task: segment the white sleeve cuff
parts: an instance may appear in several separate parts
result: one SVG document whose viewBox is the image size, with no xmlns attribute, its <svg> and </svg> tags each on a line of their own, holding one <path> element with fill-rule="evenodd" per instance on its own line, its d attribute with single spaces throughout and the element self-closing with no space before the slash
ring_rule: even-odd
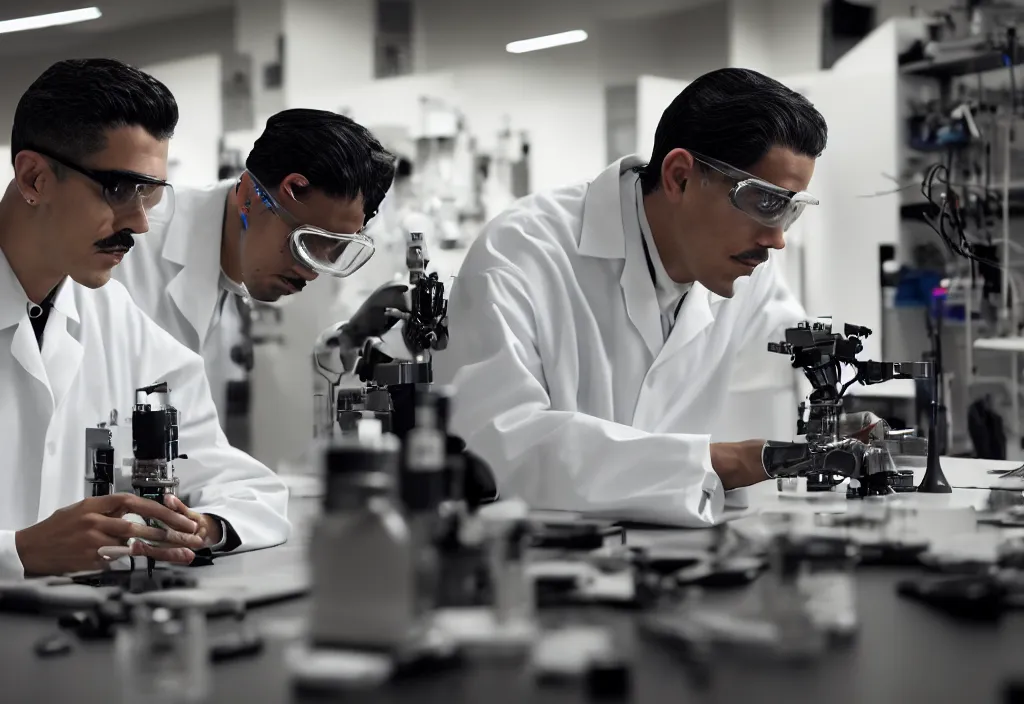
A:
<svg viewBox="0 0 1024 704">
<path fill-rule="evenodd" d="M 223 549 L 227 542 L 229 532 L 229 528 L 227 524 L 223 519 L 216 517 L 216 518 L 220 525 L 221 529 L 221 538 L 219 542 L 209 547 L 211 551 L 215 552 Z"/>
<path fill-rule="evenodd" d="M 16 547 L 15 531 L 11 530 L 0 530 L 0 580 L 21 580 L 25 578 L 24 568 Z"/>
</svg>

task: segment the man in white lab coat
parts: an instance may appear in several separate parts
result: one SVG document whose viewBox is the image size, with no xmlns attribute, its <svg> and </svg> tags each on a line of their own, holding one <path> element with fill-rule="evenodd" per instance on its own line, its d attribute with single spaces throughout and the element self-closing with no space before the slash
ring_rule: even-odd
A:
<svg viewBox="0 0 1024 704">
<path fill-rule="evenodd" d="M 784 230 L 814 198 L 805 193 L 828 133 L 823 118 L 805 98 L 757 72 L 727 68 L 696 79 L 671 103 L 660 121 L 650 162 L 632 156 L 615 163 L 589 183 L 526 197 L 489 224 L 470 248 L 450 295 L 451 345 L 435 358 L 435 380 L 456 386 L 452 429 L 493 466 L 500 493 L 524 497 L 533 507 L 602 513 L 628 519 L 700 526 L 720 520 L 728 492 L 767 479 L 761 456 L 764 440 L 714 444 L 710 435 L 737 350 L 748 344 L 765 344 L 770 335 L 806 316 L 785 286 L 769 253 L 784 247 Z"/>
<path fill-rule="evenodd" d="M 196 549 L 254 549 L 284 542 L 289 534 L 286 487 L 269 469 L 229 445 L 218 424 L 201 358 L 174 340 L 142 312 L 110 274 L 139 234 L 148 230 L 148 212 L 171 207 L 172 193 L 166 182 L 168 141 L 178 120 L 177 104 L 165 86 L 146 74 L 114 60 L 92 59 L 57 62 L 41 75 L 22 96 L 13 119 L 12 150 L 15 176 L 0 201 L 0 411 L 5 460 L 0 467 L 0 580 L 92 569 L 124 553 L 189 564 Z M 124 494 L 85 498 L 85 430 L 109 419 L 113 410 L 123 419 L 131 415 L 136 389 L 161 382 L 169 384 L 171 402 L 179 411 L 179 453 L 188 457 L 177 461 L 178 497 L 159 502 Z M 123 519 L 128 513 L 162 522 L 167 531 Z"/>
<path fill-rule="evenodd" d="M 218 333 L 225 307 L 235 305 L 234 296 L 248 296 L 267 303 L 297 293 L 320 273 L 346 277 L 365 263 L 373 252 L 373 241 L 361 231 L 376 213 L 395 175 L 395 159 L 368 130 L 344 116 L 322 110 L 290 109 L 271 116 L 247 158 L 246 169 L 239 179 L 225 180 L 206 188 L 176 188 L 173 216 L 154 212 L 147 237 L 140 239 L 112 276 L 124 285 L 140 308 L 181 343 L 204 357 L 215 401 L 222 408 L 227 388 L 222 368 L 231 351 L 222 349 L 223 339 Z"/>
</svg>

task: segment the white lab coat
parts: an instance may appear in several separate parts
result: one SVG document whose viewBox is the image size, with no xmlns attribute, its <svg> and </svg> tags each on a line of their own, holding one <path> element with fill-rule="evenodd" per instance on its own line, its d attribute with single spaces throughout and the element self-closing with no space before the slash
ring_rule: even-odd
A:
<svg viewBox="0 0 1024 704">
<path fill-rule="evenodd" d="M 236 180 L 223 180 L 215 185 L 203 188 L 175 187 L 175 208 L 170 222 L 159 212 L 151 216 L 149 232 L 135 236 L 136 244 L 113 273 L 113 277 L 125 286 L 140 309 L 182 344 L 203 357 L 214 401 L 222 420 L 226 413 L 226 388 L 232 369 L 230 358 L 230 337 L 221 334 L 217 305 L 221 296 L 220 279 L 221 272 L 220 257 L 227 194 Z M 237 322 L 237 316 L 229 314 L 234 302 L 230 296 L 224 304 L 224 319 Z"/>
<path fill-rule="evenodd" d="M 176 462 L 180 482 L 179 495 L 196 510 L 223 517 L 242 540 L 240 550 L 268 547 L 286 541 L 290 528 L 286 517 L 287 489 L 280 479 L 261 463 L 229 445 L 219 425 L 200 358 L 174 340 L 136 307 L 122 285 L 114 281 L 93 291 L 65 279 L 55 299 L 39 350 L 27 313 L 28 299 L 4 256 L 0 253 L 0 416 L 5 459 L 0 465 L 0 579 L 22 579 L 23 570 L 15 545 L 15 531 L 32 525 L 84 497 L 85 429 L 107 420 L 114 409 L 121 419 L 130 418 L 135 389 L 165 380 L 171 388 L 171 402 L 179 411 L 179 451 L 190 459 Z"/>
<path fill-rule="evenodd" d="M 635 175 L 626 171 L 643 160 L 631 156 L 612 165 L 590 183 L 526 197 L 489 224 L 472 245 L 452 289 L 449 306 L 450 347 L 435 356 L 435 381 L 456 387 L 452 429 L 493 466 L 500 493 L 522 497 L 535 508 L 581 511 L 634 520 L 700 527 L 718 522 L 727 503 L 724 489 L 710 462 L 711 429 L 726 390 L 736 350 L 804 317 L 802 309 L 780 279 L 771 260 L 737 283 L 734 298 L 725 300 L 695 283 L 685 300 L 670 336 L 664 340 L 655 290 L 645 261 L 636 209 Z M 730 492 L 730 500 L 742 505 L 743 491 Z"/>
</svg>

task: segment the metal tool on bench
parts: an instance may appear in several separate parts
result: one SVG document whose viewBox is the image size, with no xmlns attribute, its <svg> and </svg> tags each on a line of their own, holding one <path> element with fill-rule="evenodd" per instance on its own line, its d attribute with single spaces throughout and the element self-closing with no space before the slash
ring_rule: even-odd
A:
<svg viewBox="0 0 1024 704">
<path fill-rule="evenodd" d="M 905 431 L 893 433 L 884 422 L 869 431 L 866 437 L 853 437 L 861 428 L 844 428 L 843 395 L 853 383 L 876 384 L 895 379 L 928 379 L 931 373 L 931 364 L 926 362 L 882 362 L 857 360 L 857 356 L 863 349 L 862 339 L 872 333 L 866 328 L 846 324 L 843 333 L 833 333 L 831 322 L 801 322 L 797 327 L 786 330 L 786 341 L 767 345 L 770 352 L 790 355 L 794 368 L 802 369 L 813 388 L 808 401 L 800 403 L 797 433 L 807 440 L 802 443 L 769 441 L 764 448 L 762 457 L 766 471 L 773 477 L 807 477 L 809 491 L 829 490 L 847 478 L 851 479 L 847 497 L 852 498 L 914 490 L 912 470 L 897 470 L 893 458 L 894 454 L 926 455 L 927 442 Z M 857 374 L 850 381 L 842 383 L 841 365 L 854 368 Z"/>
</svg>

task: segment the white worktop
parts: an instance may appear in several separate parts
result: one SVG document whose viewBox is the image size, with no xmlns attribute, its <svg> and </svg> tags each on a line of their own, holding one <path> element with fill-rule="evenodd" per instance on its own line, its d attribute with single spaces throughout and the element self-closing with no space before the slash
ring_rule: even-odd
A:
<svg viewBox="0 0 1024 704">
<path fill-rule="evenodd" d="M 984 338 L 975 340 L 974 347 L 981 350 L 1013 352 L 1024 352 L 1024 337 L 1008 337 L 1004 338 Z"/>
</svg>

